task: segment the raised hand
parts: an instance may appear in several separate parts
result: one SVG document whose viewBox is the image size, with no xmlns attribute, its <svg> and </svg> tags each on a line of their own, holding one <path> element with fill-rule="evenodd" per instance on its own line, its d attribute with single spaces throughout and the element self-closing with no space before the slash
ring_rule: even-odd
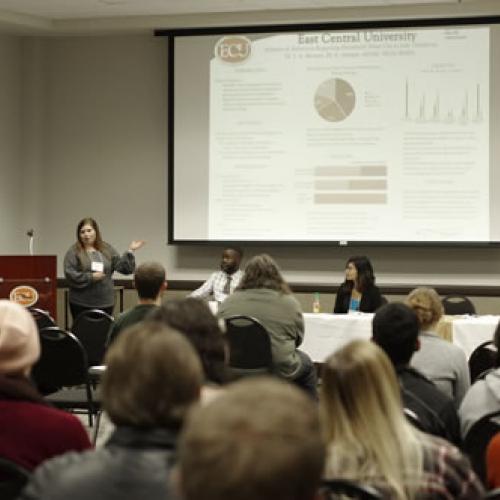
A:
<svg viewBox="0 0 500 500">
<path fill-rule="evenodd" d="M 141 248 L 147 242 L 144 240 L 133 240 L 129 245 L 129 251 L 133 251 L 132 252 Z"/>
</svg>

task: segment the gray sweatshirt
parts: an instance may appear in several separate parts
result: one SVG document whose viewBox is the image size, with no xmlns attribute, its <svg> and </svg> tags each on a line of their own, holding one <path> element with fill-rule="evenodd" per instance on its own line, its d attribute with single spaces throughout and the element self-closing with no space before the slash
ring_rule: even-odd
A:
<svg viewBox="0 0 500 500">
<path fill-rule="evenodd" d="M 433 332 L 429 331 L 421 331 L 419 336 L 420 342 L 420 349 L 412 355 L 411 365 L 432 381 L 437 387 L 454 401 L 457 408 L 460 404 L 465 394 L 470 386 L 470 374 L 465 353 L 461 348 L 441 338 Z"/>
<path fill-rule="evenodd" d="M 68 282 L 69 290 L 69 302 L 82 306 L 101 308 L 110 307 L 114 305 L 114 287 L 112 277 L 114 270 L 123 274 L 130 274 L 134 272 L 135 268 L 135 258 L 132 252 L 127 252 L 120 256 L 116 250 L 110 245 L 105 242 L 105 251 L 101 252 L 95 251 L 88 254 L 89 259 L 84 259 L 88 262 L 81 263 L 78 257 L 76 245 L 73 245 L 67 252 L 64 259 L 64 268 L 65 276 Z M 96 281 L 92 280 L 91 262 L 103 262 L 105 276 L 102 280 Z"/>
</svg>

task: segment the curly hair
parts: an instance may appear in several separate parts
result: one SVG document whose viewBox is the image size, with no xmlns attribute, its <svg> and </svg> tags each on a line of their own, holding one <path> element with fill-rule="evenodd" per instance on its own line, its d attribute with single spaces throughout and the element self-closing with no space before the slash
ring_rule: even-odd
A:
<svg viewBox="0 0 500 500">
<path fill-rule="evenodd" d="M 249 289 L 262 289 L 262 288 L 274 290 L 287 294 L 291 294 L 290 288 L 284 279 L 276 262 L 267 254 L 261 254 L 252 258 L 245 267 L 244 273 L 238 289 L 242 290 Z"/>
<path fill-rule="evenodd" d="M 416 313 L 418 320 L 420 329 L 423 330 L 428 329 L 433 325 L 439 321 L 443 314 L 444 310 L 439 296 L 435 290 L 431 288 L 419 287 L 410 292 L 405 302 Z"/>
</svg>

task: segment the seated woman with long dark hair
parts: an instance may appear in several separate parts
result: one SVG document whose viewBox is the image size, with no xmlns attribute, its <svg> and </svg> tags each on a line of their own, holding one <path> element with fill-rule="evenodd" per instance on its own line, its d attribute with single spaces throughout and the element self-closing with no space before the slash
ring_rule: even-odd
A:
<svg viewBox="0 0 500 500">
<path fill-rule="evenodd" d="M 327 359 L 322 374 L 320 405 L 322 423 L 327 446 L 325 474 L 326 479 L 346 479 L 372 486 L 383 492 L 384 498 L 401 500 L 414 499 L 482 499 L 482 487 L 467 461 L 460 451 L 445 440 L 420 432 L 408 422 L 404 416 L 398 381 L 389 358 L 375 343 L 364 340 L 356 340 L 337 351 Z"/>
<path fill-rule="evenodd" d="M 383 304 L 383 300 L 379 289 L 375 284 L 375 277 L 372 265 L 367 256 L 354 256 L 348 259 L 345 269 L 345 280 L 340 286 L 337 292 L 334 309 L 333 313 L 346 313 L 350 311 L 373 312 Z"/>
</svg>

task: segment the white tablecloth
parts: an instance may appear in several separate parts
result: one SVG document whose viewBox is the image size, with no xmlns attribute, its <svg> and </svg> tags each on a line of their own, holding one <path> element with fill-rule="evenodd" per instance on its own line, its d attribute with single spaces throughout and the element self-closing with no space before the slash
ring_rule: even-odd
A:
<svg viewBox="0 0 500 500">
<path fill-rule="evenodd" d="M 475 348 L 482 343 L 493 339 L 493 335 L 500 319 L 500 316 L 487 315 L 483 316 L 460 318 L 454 319 L 452 325 L 453 339 L 453 343 L 461 347 L 465 352 L 468 358 Z"/>
<path fill-rule="evenodd" d="M 365 314 L 361 313 L 336 315 L 332 314 L 324 314 L 304 313 L 305 331 L 304 343 L 299 347 L 310 356 L 314 362 L 322 362 L 333 352 L 352 340 L 357 338 L 370 339 L 373 314 Z M 453 343 L 461 347 L 468 358 L 474 349 L 484 341 L 491 340 L 496 327 L 500 319 L 500 316 L 479 316 L 475 317 L 459 318 L 453 319 L 452 328 Z"/>
</svg>

